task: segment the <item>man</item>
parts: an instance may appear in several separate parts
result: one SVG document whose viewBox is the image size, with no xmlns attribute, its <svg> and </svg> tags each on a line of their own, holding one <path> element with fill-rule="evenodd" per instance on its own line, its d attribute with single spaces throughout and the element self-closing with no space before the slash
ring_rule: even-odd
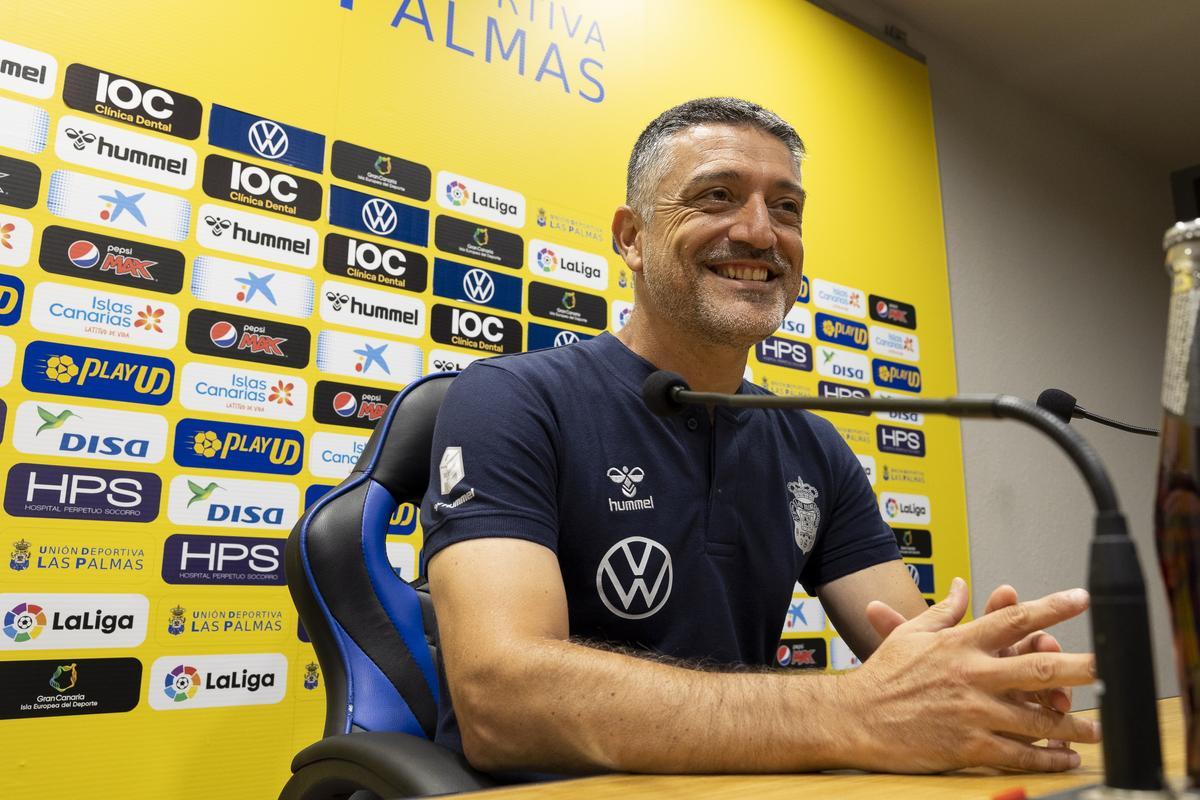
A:
<svg viewBox="0 0 1200 800">
<path fill-rule="evenodd" d="M 664 113 L 641 134 L 630 158 L 626 204 L 615 212 L 612 235 L 634 278 L 635 310 L 623 331 L 566 348 L 476 362 L 454 381 L 438 419 L 430 490 L 423 506 L 427 572 L 439 622 L 446 680 L 437 738 L 484 770 L 698 772 L 778 772 L 838 768 L 927 773 L 978 764 L 1047 771 L 1074 768 L 1079 758 L 1062 741 L 1097 742 L 1098 727 L 1070 716 L 1066 687 L 1094 681 L 1092 656 L 1064 654 L 1041 629 L 1083 612 L 1087 595 L 1080 589 L 1018 605 L 1011 586 L 995 591 L 982 618 L 957 628 L 969 598 L 958 578 L 946 599 L 928 610 L 902 562 L 859 463 L 828 421 L 803 412 L 696 408 L 667 420 L 649 414 L 638 395 L 641 382 L 658 367 L 679 373 L 698 391 L 763 392 L 742 380 L 748 348 L 776 330 L 798 293 L 803 263 L 800 141 L 792 127 L 768 110 L 741 100 L 714 98 L 686 103 Z M 840 634 L 865 663 L 846 675 L 801 675 L 768 669 L 796 579 L 818 595 Z"/>
</svg>

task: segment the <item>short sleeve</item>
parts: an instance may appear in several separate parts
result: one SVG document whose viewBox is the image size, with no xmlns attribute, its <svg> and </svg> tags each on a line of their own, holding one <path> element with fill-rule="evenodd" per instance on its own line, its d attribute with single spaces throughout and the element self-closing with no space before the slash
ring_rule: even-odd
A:
<svg viewBox="0 0 1200 800">
<path fill-rule="evenodd" d="M 837 487 L 827 506 L 829 519 L 800 575 L 800 582 L 810 594 L 815 594 L 818 587 L 844 576 L 877 564 L 900 559 L 900 553 L 892 530 L 883 520 L 871 485 L 858 459 L 832 426 L 826 423 L 828 435 L 823 436 L 832 471 L 831 485 Z"/>
<path fill-rule="evenodd" d="M 499 366 L 477 361 L 452 382 L 439 412 L 433 438 L 429 485 L 420 511 L 424 531 L 423 566 L 437 552 L 453 543 L 473 538 L 494 537 L 523 538 L 557 550 L 557 426 L 547 402 L 524 379 Z"/>
</svg>

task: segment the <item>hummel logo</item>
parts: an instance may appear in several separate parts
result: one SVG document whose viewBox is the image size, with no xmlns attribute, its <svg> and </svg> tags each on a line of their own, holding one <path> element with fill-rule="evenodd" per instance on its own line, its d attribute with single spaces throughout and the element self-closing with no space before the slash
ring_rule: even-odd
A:
<svg viewBox="0 0 1200 800">
<path fill-rule="evenodd" d="M 335 311 L 340 311 L 343 305 L 349 301 L 349 295 L 344 294 L 340 294 L 330 291 L 326 293 L 326 297 L 330 302 Z"/>
<path fill-rule="evenodd" d="M 64 131 L 68 138 L 72 140 L 73 145 L 76 150 L 82 150 L 89 144 L 96 140 L 97 136 L 92 133 L 78 130 L 71 128 L 66 128 Z"/>
<path fill-rule="evenodd" d="M 211 229 L 214 236 L 221 236 L 223 232 L 231 226 L 231 222 L 222 218 L 210 216 L 205 216 L 204 221 Z"/>
<path fill-rule="evenodd" d="M 636 484 L 640 483 L 644 478 L 644 471 L 639 467 L 629 468 L 623 466 L 619 468 L 615 467 L 608 469 L 607 475 L 611 481 L 621 486 L 622 493 L 627 497 L 632 498 L 636 496 L 637 492 L 637 488 Z"/>
</svg>

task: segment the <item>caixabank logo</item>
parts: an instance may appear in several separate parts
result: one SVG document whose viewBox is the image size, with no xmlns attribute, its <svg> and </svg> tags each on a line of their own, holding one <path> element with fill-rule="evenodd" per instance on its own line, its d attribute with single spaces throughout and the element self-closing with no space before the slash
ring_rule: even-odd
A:
<svg viewBox="0 0 1200 800">
<path fill-rule="evenodd" d="M 437 174 L 436 193 L 437 203 L 446 209 L 513 228 L 522 228 L 525 224 L 525 198 L 520 193 L 457 174 L 442 171 Z"/>
<path fill-rule="evenodd" d="M 868 327 L 862 323 L 819 312 L 816 315 L 816 334 L 818 339 L 835 344 L 860 350 L 866 350 L 869 345 Z"/>
<path fill-rule="evenodd" d="M 164 417 L 156 414 L 117 410 L 82 404 L 66 404 L 38 401 L 25 401 L 17 408 L 12 439 L 15 449 L 26 454 L 156 464 L 166 456 L 167 423 Z"/>
<path fill-rule="evenodd" d="M 392 245 L 386 245 L 355 237 L 349 237 L 336 233 L 328 233 L 325 238 L 323 264 L 326 271 L 331 274 L 385 287 L 418 293 L 424 291 L 428 282 L 428 260 L 424 255 Z"/>
<path fill-rule="evenodd" d="M 288 659 L 280 653 L 253 653 L 233 655 L 217 655 L 163 656 L 152 663 L 148 685 L 148 702 L 151 708 L 162 711 L 232 706 L 275 704 L 281 701 L 286 693 Z"/>
<path fill-rule="evenodd" d="M 29 575 L 39 582 L 60 580 L 71 585 L 77 585 L 80 576 L 86 575 L 89 583 L 108 582 L 125 586 L 142 579 L 146 563 L 145 550 L 140 547 L 96 543 L 103 540 L 76 534 L 55 532 L 30 532 L 11 542 L 7 565 L 13 575 Z"/>
<path fill-rule="evenodd" d="M 4 497 L 4 509 L 10 516 L 47 518 L 61 520 L 107 521 L 133 523 L 149 523 L 157 517 L 161 492 L 161 479 L 154 473 L 84 467 L 69 467 L 24 463 L 12 465 L 8 473 Z"/>
<path fill-rule="evenodd" d="M 331 171 L 336 178 L 426 202 L 430 198 L 431 172 L 428 167 L 382 151 L 374 150 L 344 141 L 338 140 L 333 143 L 331 155 Z"/>
<path fill-rule="evenodd" d="M 145 640 L 150 603 L 143 594 L 53 594 L 35 593 L 0 593 L 0 650 L 11 650 L 137 647 Z"/>
<path fill-rule="evenodd" d="M 335 185 L 330 187 L 329 210 L 329 222 L 333 225 L 422 247 L 428 244 L 429 211 Z"/>
<path fill-rule="evenodd" d="M 323 193 L 321 185 L 310 179 L 211 153 L 205 160 L 202 186 L 206 194 L 218 200 L 237 203 L 287 216 L 315 220 L 320 216 Z"/>
<path fill-rule="evenodd" d="M 162 578 L 168 584 L 266 586 L 283 586 L 286 582 L 283 561 L 285 540 L 242 536 L 187 534 L 172 534 L 163 545 Z"/>
<path fill-rule="evenodd" d="M 315 286 L 310 278 L 285 271 L 209 256 L 198 256 L 194 261 L 191 292 L 197 299 L 244 310 L 254 310 L 303 319 L 312 316 Z"/>
<path fill-rule="evenodd" d="M 318 238 L 315 230 L 307 226 L 276 218 L 206 202 L 197 210 L 196 239 L 203 247 L 247 257 L 306 269 L 315 266 Z"/>
<path fill-rule="evenodd" d="M 311 335 L 307 328 L 275 321 L 197 308 L 189 312 L 185 340 L 188 351 L 199 354 L 297 369 L 306 368 L 310 359 Z"/>
<path fill-rule="evenodd" d="M 494 354 L 518 352 L 522 350 L 522 327 L 517 320 L 456 307 L 438 304 L 433 307 L 431 317 L 431 336 L 436 342 Z"/>
<path fill-rule="evenodd" d="M 330 381 L 318 381 L 314 390 L 313 417 L 318 423 L 372 429 L 383 415 L 397 391 Z"/>
<path fill-rule="evenodd" d="M 70 108 L 121 122 L 126 124 L 185 139 L 196 139 L 199 133 L 202 113 L 201 103 L 194 98 L 185 94 L 81 64 L 75 63 L 67 67 L 63 90 L 63 101 Z"/>
<path fill-rule="evenodd" d="M 499 266 L 520 269 L 523 263 L 524 243 L 520 236 L 497 228 L 440 214 L 435 221 L 435 243 L 437 248 L 442 251 L 468 257 Z"/>
<path fill-rule="evenodd" d="M 151 300 L 90 287 L 81 287 L 43 280 L 35 289 L 29 319 L 34 328 L 45 333 L 110 341 L 134 347 L 165 350 L 174 348 L 179 338 L 180 314 L 177 305 L 158 299 Z"/>
<path fill-rule="evenodd" d="M 174 378 L 174 364 L 169 359 L 45 341 L 33 341 L 27 346 L 22 371 L 22 384 L 28 391 L 161 406 L 170 403 Z"/>
<path fill-rule="evenodd" d="M 295 126 L 256 116 L 214 103 L 210 112 L 208 140 L 211 145 L 279 163 L 283 163 L 318 173 L 323 172 L 325 143 L 325 136 Z"/>
<path fill-rule="evenodd" d="M 187 238 L 190 228 L 191 204 L 183 198 L 170 194 L 68 170 L 56 170 L 51 176 L 46 205 L 52 214 L 96 226 L 116 229 L 177 242 Z"/>
<path fill-rule="evenodd" d="M 176 294 L 181 290 L 185 265 L 183 255 L 179 251 L 92 232 L 51 225 L 43 231 L 39 259 L 40 266 L 48 272 L 73 278 L 113 284 L 125 287 L 167 294 Z"/>
<path fill-rule="evenodd" d="M 375 337 L 323 329 L 318 336 L 316 362 L 318 370 L 325 373 L 341 375 L 404 386 L 420 377 L 423 371 L 423 352 L 419 346 Z M 433 337 L 437 337 L 436 312 Z"/>
<path fill-rule="evenodd" d="M 521 310 L 522 292 L 522 280 L 517 277 L 461 264 L 443 258 L 435 258 L 433 289 L 434 294 L 449 299 L 516 313 Z"/>
<path fill-rule="evenodd" d="M 155 183 L 182 190 L 190 189 L 195 183 L 197 160 L 195 151 L 186 145 L 71 115 L 64 115 L 58 121 L 55 142 L 55 153 L 61 160 L 99 171 L 112 172 L 135 180 Z"/>
<path fill-rule="evenodd" d="M 295 475 L 303 466 L 304 439 L 298 432 L 263 426 L 187 418 L 178 423 L 175 430 L 174 461 L 182 467 Z"/>
<path fill-rule="evenodd" d="M 880 386 L 885 388 L 919 393 L 922 388 L 922 376 L 919 368 L 909 364 L 902 364 L 881 359 L 872 359 L 872 371 L 875 383 Z"/>
<path fill-rule="evenodd" d="M 174 477 L 170 482 L 167 507 L 167 517 L 175 525 L 217 527 L 229 529 L 289 530 L 299 516 L 300 490 L 291 483 L 227 478 L 223 476 L 185 474 Z"/>
</svg>

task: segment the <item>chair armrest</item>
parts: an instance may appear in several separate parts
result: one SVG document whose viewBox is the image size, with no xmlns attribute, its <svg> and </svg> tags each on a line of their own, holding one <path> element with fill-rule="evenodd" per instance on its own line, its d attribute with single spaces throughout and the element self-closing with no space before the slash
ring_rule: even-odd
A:
<svg viewBox="0 0 1200 800">
<path fill-rule="evenodd" d="M 494 780 L 472 768 L 463 756 L 430 741 L 406 734 L 393 732 L 356 732 L 323 738 L 297 753 L 292 762 L 293 776 L 280 795 L 280 800 L 323 800 L 359 789 L 367 789 L 383 797 L 440 795 L 488 788 L 497 785 Z"/>
</svg>

